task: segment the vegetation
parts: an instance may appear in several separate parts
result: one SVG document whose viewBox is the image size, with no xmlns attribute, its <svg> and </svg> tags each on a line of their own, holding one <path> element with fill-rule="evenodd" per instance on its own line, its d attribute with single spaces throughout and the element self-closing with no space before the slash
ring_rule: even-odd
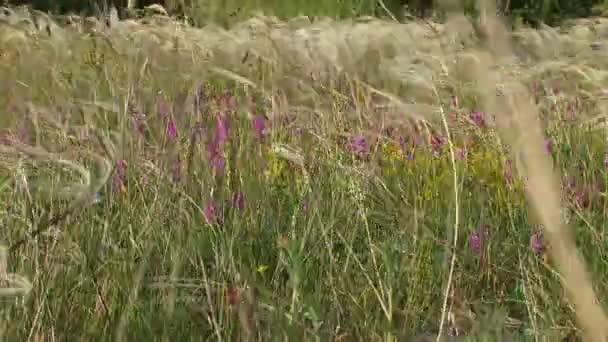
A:
<svg viewBox="0 0 608 342">
<path fill-rule="evenodd" d="M 163 5 L 171 14 L 190 17 L 196 25 L 203 25 L 213 21 L 226 25 L 237 23 L 259 12 L 269 15 L 275 15 L 282 19 L 301 15 L 312 16 L 328 16 L 336 18 L 347 18 L 363 16 L 371 16 L 404 20 L 406 14 L 425 17 L 441 15 L 445 12 L 441 1 L 433 0 L 344 0 L 340 1 L 330 0 L 294 0 L 290 1 L 274 0 L 255 0 L 251 1 L 233 0 L 161 0 L 155 1 L 146 0 L 132 2 L 140 9 L 154 3 Z M 592 14 L 594 8 L 605 6 L 606 0 L 495 0 L 498 12 L 513 19 L 520 19 L 533 24 L 544 23 L 557 24 L 564 19 L 586 17 Z M 43 11 L 64 14 L 71 12 L 93 15 L 114 6 L 122 10 L 127 6 L 127 0 L 4 0 L 10 4 L 30 4 L 33 8 Z M 459 5 L 463 7 L 466 13 L 473 16 L 477 15 L 478 11 L 475 0 L 458 0 Z"/>
<path fill-rule="evenodd" d="M 598 293 L 608 291 L 605 235 L 607 163 L 603 110 L 607 82 L 605 48 L 598 40 L 608 28 L 606 19 L 574 21 L 561 29 L 519 30 L 507 37 L 515 51 L 493 61 L 485 72 L 480 71 L 490 42 L 483 27 L 457 17 L 445 24 L 412 21 L 402 25 L 382 20 L 322 20 L 312 23 L 302 16 L 285 22 L 259 15 L 226 30 L 213 26 L 197 29 L 163 17 L 111 23 L 85 22 L 61 26 L 45 15 L 6 10 L 0 25 L 0 221 L 6 248 L 0 255 L 3 303 L 0 330 L 5 340 L 198 340 L 204 338 L 222 340 L 409 340 L 439 331 L 492 342 L 510 336 L 519 340 L 560 340 L 581 338 L 587 313 L 606 300 L 602 296 L 585 311 L 572 293 L 571 277 L 561 267 L 553 226 L 544 231 L 545 210 L 527 204 L 526 192 L 551 204 L 550 193 L 537 190 L 541 181 L 528 167 L 541 160 L 551 160 L 541 180 L 561 173 L 561 215 L 571 229 Z M 510 93 L 512 83 L 524 85 L 516 100 L 530 95 L 540 113 L 525 111 L 518 117 L 511 106 L 493 107 L 486 99 Z M 532 145 L 527 139 L 536 132 L 530 124 L 522 132 L 511 128 L 524 117 L 540 122 L 542 142 Z M 482 75 L 503 76 L 501 83 L 483 83 Z M 585 276 L 578 276 L 575 287 L 585 295 Z"/>
</svg>

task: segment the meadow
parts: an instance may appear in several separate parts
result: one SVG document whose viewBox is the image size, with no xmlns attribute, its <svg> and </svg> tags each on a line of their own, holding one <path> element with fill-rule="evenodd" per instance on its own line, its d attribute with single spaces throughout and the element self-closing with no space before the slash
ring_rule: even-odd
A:
<svg viewBox="0 0 608 342">
<path fill-rule="evenodd" d="M 473 341 L 576 341 L 582 338 L 581 324 L 559 268 L 543 225 L 545 216 L 528 203 L 529 179 L 559 174 L 559 218 L 573 239 L 598 295 L 594 305 L 606 305 L 608 262 L 606 235 L 608 153 L 605 123 L 608 77 L 608 19 L 601 17 L 569 21 L 560 27 L 520 28 L 508 34 L 512 53 L 492 57 L 487 71 L 505 76 L 505 84 L 482 82 L 478 67 L 485 59 L 484 48 L 493 44 L 482 24 L 454 17 L 453 26 L 426 21 L 396 22 L 371 18 L 341 19 L 295 17 L 286 21 L 262 15 L 243 20 L 228 29 L 211 24 L 198 29 L 157 14 L 136 20 L 61 18 L 15 8 L 2 10 L 0 21 L 0 221 L 3 248 L 0 254 L 2 339 L 44 341 L 67 340 L 202 340 L 431 341 L 438 332 Z M 488 92 L 504 96 L 512 81 L 521 85 L 532 101 L 539 137 L 529 151 L 508 134 L 515 123 L 504 108 L 487 104 Z M 526 174 L 526 165 L 547 158 L 550 169 Z M 524 136 L 536 128 L 523 125 Z M 551 202 L 548 191 L 539 198 Z"/>
</svg>

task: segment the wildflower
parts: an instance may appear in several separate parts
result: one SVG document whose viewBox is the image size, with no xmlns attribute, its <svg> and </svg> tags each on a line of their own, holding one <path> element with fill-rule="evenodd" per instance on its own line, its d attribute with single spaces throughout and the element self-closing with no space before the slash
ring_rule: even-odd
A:
<svg viewBox="0 0 608 342">
<path fill-rule="evenodd" d="M 245 200 L 243 192 L 239 191 L 232 193 L 232 207 L 241 210 L 243 210 L 245 206 Z"/>
<path fill-rule="evenodd" d="M 127 179 L 127 164 L 126 160 L 121 159 L 121 160 L 116 161 L 114 172 L 112 176 L 112 187 L 115 192 L 119 191 L 122 192 L 126 191 L 125 187 Z"/>
<path fill-rule="evenodd" d="M 261 273 L 262 273 L 266 272 L 269 268 L 269 266 L 267 265 L 261 264 L 263 265 L 258 265 L 256 268 L 256 272 Z"/>
<path fill-rule="evenodd" d="M 472 252 L 476 255 L 480 255 L 483 247 L 485 243 L 489 236 L 489 233 L 486 225 L 481 225 L 478 229 L 472 232 L 469 237 L 469 246 Z"/>
<path fill-rule="evenodd" d="M 0 145 L 4 145 L 9 146 L 7 145 L 12 145 L 16 140 L 15 136 L 13 134 L 6 132 L 4 132 L 0 134 Z"/>
<path fill-rule="evenodd" d="M 466 157 L 466 151 L 464 148 L 458 147 L 455 150 L 455 156 L 456 160 L 460 160 L 461 161 L 465 159 Z"/>
<path fill-rule="evenodd" d="M 253 127 L 253 128 L 258 139 L 263 139 L 266 133 L 266 121 L 264 117 L 259 115 L 254 118 L 252 123 Z"/>
<path fill-rule="evenodd" d="M 364 155 L 368 153 L 370 148 L 367 140 L 365 136 L 361 135 L 357 135 L 359 136 L 352 137 L 350 143 L 349 142 L 349 147 L 352 152 L 357 154 L 360 155 Z"/>
<path fill-rule="evenodd" d="M 266 168 L 264 172 L 265 176 L 269 179 L 274 179 L 281 178 L 282 175 L 284 175 L 285 168 L 286 168 L 284 160 L 280 159 L 274 154 L 270 154 L 268 158 Z"/>
<path fill-rule="evenodd" d="M 301 204 L 301 208 L 304 212 L 308 212 L 309 208 L 310 208 L 310 204 L 308 200 L 303 200 Z"/>
<path fill-rule="evenodd" d="M 403 151 L 402 150 L 398 143 L 393 142 L 389 142 L 384 145 L 383 151 L 386 158 L 391 161 L 400 161 L 404 159 Z"/>
<path fill-rule="evenodd" d="M 219 143 L 217 137 L 213 138 L 207 145 L 208 159 L 211 166 L 217 173 L 221 173 L 224 169 L 225 165 L 225 159 L 220 149 Z"/>
<path fill-rule="evenodd" d="M 544 142 L 544 146 L 547 153 L 551 154 L 553 151 L 554 144 L 552 139 L 550 138 L 546 138 Z"/>
<path fill-rule="evenodd" d="M 173 139 L 177 137 L 177 129 L 175 121 L 172 118 L 168 120 L 167 125 L 167 136 L 168 136 Z"/>
<path fill-rule="evenodd" d="M 206 222 L 211 225 L 212 224 L 217 223 L 218 219 L 217 212 L 217 208 L 215 204 L 211 201 L 206 204 L 206 205 L 203 210 L 203 214 Z"/>
<path fill-rule="evenodd" d="M 447 140 L 445 137 L 437 135 L 433 135 L 431 138 L 431 142 L 430 142 L 432 150 L 436 155 L 440 153 Z"/>
<path fill-rule="evenodd" d="M 168 102 L 160 96 L 157 96 L 156 101 L 156 108 L 157 114 L 158 114 L 163 117 L 167 117 L 170 114 L 171 110 Z"/>
<path fill-rule="evenodd" d="M 604 167 L 608 168 L 608 152 L 606 152 L 605 155 L 603 163 L 604 163 Z"/>
<path fill-rule="evenodd" d="M 304 131 L 302 127 L 295 127 L 295 136 L 298 137 L 302 137 L 302 136 L 304 133 Z"/>
<path fill-rule="evenodd" d="M 215 140 L 218 145 L 220 145 L 226 142 L 228 138 L 229 132 L 229 124 L 226 115 L 220 115 L 218 114 L 216 118 Z"/>
<path fill-rule="evenodd" d="M 227 92 L 220 98 L 220 105 L 223 105 L 224 109 L 231 111 L 235 109 L 236 107 L 236 99 L 231 93 Z"/>
<path fill-rule="evenodd" d="M 589 207 L 591 203 L 590 196 L 589 192 L 585 189 L 580 189 L 574 194 L 575 202 L 580 208 L 587 208 Z"/>
<path fill-rule="evenodd" d="M 530 240 L 530 247 L 534 253 L 539 254 L 544 251 L 545 248 L 544 239 L 542 232 L 538 231 L 531 235 Z"/>
<path fill-rule="evenodd" d="M 230 305 L 236 305 L 239 301 L 239 290 L 233 287 L 231 287 L 226 289 L 225 293 L 226 303 Z"/>
<path fill-rule="evenodd" d="M 211 158 L 211 165 L 216 174 L 221 174 L 225 168 L 226 161 L 224 157 L 220 154 L 217 154 Z"/>
<path fill-rule="evenodd" d="M 487 125 L 485 117 L 485 113 L 477 111 L 473 111 L 470 115 L 470 117 L 471 121 L 480 128 L 485 128 L 488 126 Z"/>
<path fill-rule="evenodd" d="M 200 122 L 196 122 L 193 127 L 192 129 L 192 133 L 191 137 L 193 141 L 194 142 L 198 141 L 205 132 L 205 130 L 203 124 Z"/>
</svg>

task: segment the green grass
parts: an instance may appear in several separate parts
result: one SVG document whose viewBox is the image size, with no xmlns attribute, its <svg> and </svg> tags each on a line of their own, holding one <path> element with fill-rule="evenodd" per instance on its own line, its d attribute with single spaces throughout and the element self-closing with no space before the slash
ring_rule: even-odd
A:
<svg viewBox="0 0 608 342">
<path fill-rule="evenodd" d="M 452 165 L 447 143 L 435 148 L 429 143 L 413 144 L 418 135 L 403 120 L 393 125 L 399 130 L 390 137 L 381 126 L 382 113 L 372 113 L 373 92 L 353 75 L 333 73 L 328 81 L 302 80 L 318 94 L 310 111 L 300 111 L 291 122 L 284 118 L 299 109 L 289 101 L 307 103 L 281 78 L 294 70 L 260 62 L 248 76 L 258 87 L 209 71 L 219 63 L 195 58 L 191 54 L 137 47 L 124 54 L 95 37 L 67 33 L 63 45 L 38 35 L 22 45 L 7 41 L 0 57 L 0 119 L 9 139 L 0 146 L 0 216 L 4 244 L 9 247 L 26 236 L 26 242 L 10 251 L 7 261 L 8 272 L 26 277 L 32 285 L 28 295 L 3 300 L 1 331 L 4 340 L 149 340 L 234 340 L 246 336 L 261 340 L 403 340 L 437 329 L 448 272 L 451 238 L 458 207 L 459 229 L 455 274 L 456 302 L 466 302 L 476 314 L 471 332 L 493 342 L 508 332 L 525 341 L 538 337 L 555 339 L 578 335 L 571 309 L 564 300 L 559 277 L 544 257 L 530 248 L 530 238 L 539 229 L 531 217 L 514 164 L 512 183 L 505 165 L 509 155 L 492 128 L 477 127 L 469 118 L 476 105 L 476 94 L 464 83 L 452 83 L 438 90 L 434 102 L 459 120 L 450 121 L 455 146 L 466 149 L 466 157 Z M 574 97 L 565 97 L 547 110 L 547 130 L 554 143 L 552 154 L 557 169 L 577 180 L 573 192 L 564 191 L 564 209 L 600 294 L 606 293 L 605 187 L 606 183 L 605 143 L 602 131 L 590 132 L 561 118 L 568 114 Z M 227 141 L 220 146 L 226 164 L 222 173 L 214 172 L 207 147 L 217 127 L 216 113 L 226 113 L 230 127 Z M 363 134 L 370 148 L 364 159 L 352 153 L 343 141 Z M 264 139 L 257 137 L 249 114 L 268 115 Z M 603 86 L 557 76 L 564 90 Z M 398 88 L 391 80 L 375 80 L 374 86 L 408 95 L 412 88 Z M 489 234 L 477 254 L 469 238 L 480 228 Z M 133 120 L 137 113 L 146 113 L 146 130 L 138 133 Z M 553 98 L 549 84 L 537 94 L 540 102 Z M 116 167 L 121 160 L 127 160 L 125 179 L 120 179 Z M 177 137 L 171 138 L 166 128 L 171 119 L 177 124 Z M 244 195 L 244 208 L 233 205 L 233 195 L 239 192 Z M 589 206 L 576 202 L 579 191 L 589 196 Z M 215 205 L 216 220 L 207 221 L 209 204 Z M 469 306 L 456 304 L 454 311 L 458 316 Z M 460 201 L 454 201 L 453 170 Z M 576 114 L 581 119 L 589 115 L 582 106 Z M 199 138 L 193 139 L 194 127 L 203 127 Z M 451 95 L 459 95 L 459 105 L 450 104 Z M 174 180 L 176 164 L 180 167 L 179 180 Z M 285 146 L 294 152 L 282 153 L 278 146 Z M 411 139 L 402 148 L 398 138 Z M 20 145 L 39 146 L 33 152 Z M 29 239 L 28 232 L 43 230 Z M 437 129 L 432 136 L 445 135 Z"/>
</svg>

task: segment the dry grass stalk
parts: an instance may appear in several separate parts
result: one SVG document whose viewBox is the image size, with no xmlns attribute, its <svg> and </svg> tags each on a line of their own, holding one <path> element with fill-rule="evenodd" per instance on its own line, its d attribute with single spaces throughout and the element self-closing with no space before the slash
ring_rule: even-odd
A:
<svg viewBox="0 0 608 342">
<path fill-rule="evenodd" d="M 562 222 L 560 212 L 560 190 L 558 178 L 547 155 L 543 152 L 543 138 L 538 120 L 539 115 L 530 95 L 521 83 L 497 72 L 493 65 L 513 55 L 509 42 L 507 30 L 495 15 L 490 1 L 485 1 L 485 15 L 483 28 L 488 34 L 488 47 L 491 54 L 479 53 L 477 63 L 473 64 L 470 71 L 478 82 L 480 89 L 491 90 L 502 84 L 504 89 L 499 96 L 495 91 L 483 93 L 484 110 L 491 113 L 502 113 L 502 132 L 508 143 L 512 145 L 514 151 L 521 150 L 526 157 L 521 165 L 523 174 L 527 179 L 529 184 L 527 193 L 532 209 L 541 220 L 550 245 L 551 256 L 562 276 L 562 282 L 569 299 L 574 305 L 579 326 L 584 330 L 586 341 L 607 341 L 607 318 L 602 308 L 597 302 L 592 284 L 584 262 L 577 253 L 576 246 L 566 227 Z"/>
</svg>

